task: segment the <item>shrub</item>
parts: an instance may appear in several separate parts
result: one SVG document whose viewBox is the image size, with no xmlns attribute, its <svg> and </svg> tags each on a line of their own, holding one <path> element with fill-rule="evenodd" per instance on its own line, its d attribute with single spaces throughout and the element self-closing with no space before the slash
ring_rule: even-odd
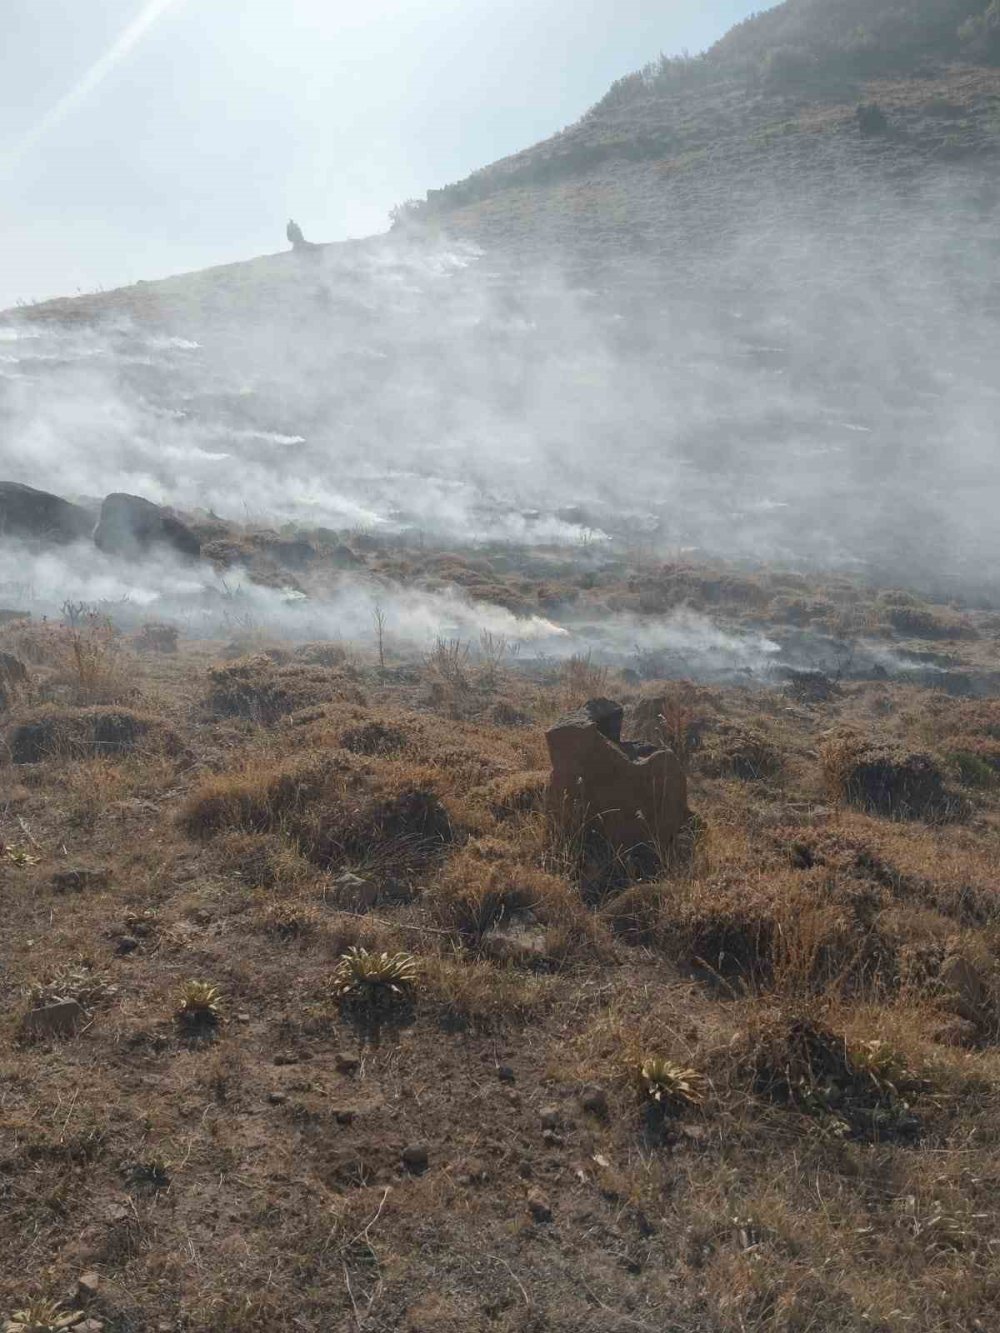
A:
<svg viewBox="0 0 1000 1333">
<path fill-rule="evenodd" d="M 333 700 L 364 703 L 364 697 L 360 690 L 341 673 L 325 668 L 297 664 L 283 665 L 262 654 L 209 670 L 208 706 L 216 716 L 244 718 L 265 726 L 297 710 Z"/>
<path fill-rule="evenodd" d="M 167 654 L 173 654 L 177 652 L 179 632 L 176 626 L 162 623 L 148 622 L 142 626 L 134 640 L 136 648 L 144 652 Z"/>
<path fill-rule="evenodd" d="M 920 1132 L 920 1122 L 912 1112 L 907 1098 L 923 1086 L 897 1051 L 882 1041 L 852 1041 L 812 1018 L 780 1019 L 766 1026 L 752 1037 L 749 1064 L 756 1093 L 826 1121 L 846 1135 L 864 1140 L 887 1138 L 912 1139 Z"/>
<path fill-rule="evenodd" d="M 777 776 L 783 768 L 782 757 L 775 745 L 762 732 L 726 724 L 708 738 L 698 753 L 697 768 L 706 775 L 712 777 L 731 777 L 746 781 L 758 781 Z"/>
<path fill-rule="evenodd" d="M 51 758 L 68 757 L 83 758 L 121 755 L 139 751 L 175 755 L 181 751 L 181 743 L 175 732 L 161 719 L 122 708 L 95 706 L 80 708 L 63 708 L 47 705 L 32 711 L 8 732 L 7 743 L 14 764 L 36 763 Z"/>
<path fill-rule="evenodd" d="M 855 737 L 845 736 L 829 741 L 821 750 L 821 762 L 825 781 L 832 796 L 871 813 L 897 819 L 917 819 L 938 820 L 957 817 L 962 811 L 961 803 L 947 793 L 940 769 L 931 755 L 921 752 L 909 752 L 892 744 L 867 742 Z"/>
</svg>

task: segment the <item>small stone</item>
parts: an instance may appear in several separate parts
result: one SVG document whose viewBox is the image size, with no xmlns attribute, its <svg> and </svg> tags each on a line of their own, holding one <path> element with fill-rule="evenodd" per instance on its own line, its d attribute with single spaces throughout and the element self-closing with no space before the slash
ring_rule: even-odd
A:
<svg viewBox="0 0 1000 1333">
<path fill-rule="evenodd" d="M 402 1155 L 403 1164 L 408 1170 L 414 1173 L 420 1173 L 426 1170 L 429 1162 L 429 1150 L 426 1144 L 412 1144 L 404 1148 Z"/>
<path fill-rule="evenodd" d="M 602 1118 L 608 1114 L 608 1097 L 606 1091 L 598 1085 L 588 1085 L 583 1089 L 580 1099 L 581 1106 L 586 1112 Z"/>
<path fill-rule="evenodd" d="M 251 1020 L 251 1015 L 246 1012 L 240 1012 L 235 1015 L 236 1022 L 243 1024 L 248 1024 Z"/>
<path fill-rule="evenodd" d="M 287 1094 L 279 1091 L 272 1091 L 268 1096 L 268 1101 L 273 1105 L 281 1106 L 287 1104 L 288 1100 Z"/>
<path fill-rule="evenodd" d="M 553 1130 L 559 1127 L 561 1117 L 558 1107 L 550 1105 L 541 1109 L 539 1118 L 542 1128 L 546 1130 Z"/>
<path fill-rule="evenodd" d="M 78 1279 L 75 1298 L 78 1303 L 84 1303 L 96 1299 L 100 1292 L 101 1278 L 99 1273 L 89 1270 Z"/>
<path fill-rule="evenodd" d="M 528 1193 L 527 1200 L 528 1208 L 534 1220 L 541 1223 L 549 1223 L 552 1219 L 552 1209 L 545 1195 L 539 1189 L 533 1189 Z"/>
<path fill-rule="evenodd" d="M 23 1020 L 23 1031 L 27 1036 L 38 1037 L 73 1035 L 86 1017 L 86 1012 L 76 1000 L 65 1000 L 30 1011 Z"/>
<path fill-rule="evenodd" d="M 89 1318 L 72 1326 L 75 1333 L 103 1333 L 105 1326 L 104 1322 L 93 1318 Z"/>
<path fill-rule="evenodd" d="M 345 1053 L 338 1053 L 335 1058 L 336 1068 L 342 1073 L 353 1075 L 357 1073 L 361 1066 L 361 1059 L 356 1055 Z"/>
<path fill-rule="evenodd" d="M 139 940 L 132 936 L 126 935 L 119 938 L 116 945 L 116 953 L 123 956 L 132 953 L 139 948 Z"/>
<path fill-rule="evenodd" d="M 498 1069 L 498 1076 L 501 1082 L 508 1083 L 515 1083 L 515 1073 L 512 1067 L 508 1065 L 501 1065 Z"/>
</svg>

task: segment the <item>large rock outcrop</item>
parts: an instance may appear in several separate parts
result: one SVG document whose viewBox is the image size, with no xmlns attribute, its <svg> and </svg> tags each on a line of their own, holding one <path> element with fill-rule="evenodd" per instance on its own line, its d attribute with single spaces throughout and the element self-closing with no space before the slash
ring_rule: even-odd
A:
<svg viewBox="0 0 1000 1333">
<path fill-rule="evenodd" d="M 689 819 L 686 780 L 680 761 L 670 749 L 621 740 L 623 708 L 609 699 L 594 699 L 575 712 L 562 717 L 546 734 L 552 769 L 548 798 L 550 811 L 559 821 L 598 832 L 624 853 L 649 847 L 662 854 L 673 842 Z"/>
<path fill-rule="evenodd" d="M 89 538 L 93 525 L 93 517 L 86 509 L 52 494 L 13 481 L 0 481 L 0 537 L 14 537 L 23 540 L 64 544 Z"/>
<path fill-rule="evenodd" d="M 183 557 L 197 559 L 201 553 L 200 539 L 186 525 L 167 510 L 143 498 L 123 493 L 113 493 L 104 499 L 98 523 L 93 535 L 95 544 L 105 553 L 134 558 L 141 556 L 158 546 L 169 548 Z"/>
</svg>

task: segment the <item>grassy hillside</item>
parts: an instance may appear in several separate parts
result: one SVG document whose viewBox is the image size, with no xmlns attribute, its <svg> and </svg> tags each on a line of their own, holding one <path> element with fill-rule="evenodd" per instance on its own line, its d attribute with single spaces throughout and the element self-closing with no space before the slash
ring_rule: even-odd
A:
<svg viewBox="0 0 1000 1333">
<path fill-rule="evenodd" d="M 668 254 L 702 234 L 756 224 L 760 207 L 777 201 L 781 216 L 795 200 L 829 208 L 858 193 L 944 173 L 959 183 L 960 197 L 973 197 L 994 178 L 1000 143 L 1000 10 L 979 0 L 941 0 L 908 4 L 790 1 L 738 25 L 702 57 L 660 60 L 619 80 L 578 123 L 539 144 L 511 156 L 400 210 L 400 222 L 420 220 L 485 243 Z M 880 132 L 865 134 L 858 125 L 858 106 L 875 102 L 887 117 Z M 906 225 L 902 209 L 886 225 Z"/>
</svg>

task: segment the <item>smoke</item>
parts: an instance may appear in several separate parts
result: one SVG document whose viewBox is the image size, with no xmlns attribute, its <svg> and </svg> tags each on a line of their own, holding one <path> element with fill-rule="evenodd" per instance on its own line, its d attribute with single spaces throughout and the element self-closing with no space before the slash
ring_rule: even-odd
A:
<svg viewBox="0 0 1000 1333">
<path fill-rule="evenodd" d="M 452 546 L 558 547 L 588 560 L 617 558 L 630 548 L 665 557 L 682 550 L 796 568 L 838 568 L 950 595 L 993 597 L 1000 549 L 995 357 L 1000 321 L 995 239 L 996 207 L 975 203 L 973 178 L 954 168 L 904 196 L 885 183 L 831 215 L 827 199 L 732 216 L 714 240 L 692 231 L 682 253 L 579 266 L 570 256 L 520 265 L 457 242 L 396 237 L 277 257 L 132 289 L 96 324 L 10 320 L 0 327 L 0 476 L 91 502 L 116 489 L 241 523 L 366 531 Z M 675 653 L 761 671 L 774 651 L 691 621 L 626 621 L 587 627 L 524 621 L 453 594 L 390 591 L 348 579 L 306 607 L 243 583 L 253 614 L 291 633 L 321 625 L 343 636 L 366 634 L 373 598 L 389 601 L 397 633 L 414 641 L 484 628 L 553 653 L 601 643 L 609 653 Z M 0 550 L 0 583 L 37 583 L 45 600 L 117 601 L 218 621 L 221 590 L 210 573 L 152 564 L 126 569 L 100 557 L 27 556 Z"/>
</svg>

